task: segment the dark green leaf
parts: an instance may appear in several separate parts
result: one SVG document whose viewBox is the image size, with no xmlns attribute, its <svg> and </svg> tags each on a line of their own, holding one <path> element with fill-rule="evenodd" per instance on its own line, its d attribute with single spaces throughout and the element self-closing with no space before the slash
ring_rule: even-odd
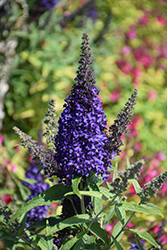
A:
<svg viewBox="0 0 167 250">
<path fill-rule="evenodd" d="M 119 250 L 123 250 L 123 248 L 122 247 L 112 234 L 111 235 L 111 236 L 117 249 Z"/>
<path fill-rule="evenodd" d="M 48 189 L 31 200 L 24 204 L 10 220 L 7 225 L 12 222 L 17 218 L 26 213 L 35 207 L 40 206 L 46 205 L 50 205 L 54 202 L 56 202 L 62 199 L 66 193 L 70 190 L 72 189 L 70 188 L 68 188 L 60 184 L 57 184 Z"/>
<path fill-rule="evenodd" d="M 139 250 L 144 250 L 139 238 L 139 237 L 136 233 L 135 236 L 136 242 L 139 248 Z"/>
<path fill-rule="evenodd" d="M 84 250 L 82 249 L 87 250 L 91 250 L 95 249 L 94 250 L 96 249 L 95 242 L 95 237 L 85 234 L 80 240 L 77 240 L 79 241 L 75 244 L 74 249 L 75 250 Z"/>
<path fill-rule="evenodd" d="M 95 223 L 93 223 L 90 228 L 90 231 L 95 235 L 101 239 L 101 240 L 105 242 L 105 244 L 109 245 L 110 240 L 109 239 L 106 231 L 100 227 L 100 226 Z"/>
<path fill-rule="evenodd" d="M 36 179 L 37 177 L 41 171 L 45 168 L 45 166 L 41 166 L 38 170 L 35 176 Z"/>
<path fill-rule="evenodd" d="M 82 178 L 83 177 L 77 177 L 79 178 L 72 179 L 72 187 L 74 194 L 76 194 L 81 200 L 81 195 L 79 190 L 78 187 L 79 184 Z"/>
<path fill-rule="evenodd" d="M 49 235 L 53 235 L 52 234 L 65 228 L 73 225 L 76 225 L 90 222 L 93 219 L 87 214 L 79 214 L 64 220 L 61 222 L 60 222 L 54 226 L 50 228 L 50 229 Z"/>
<path fill-rule="evenodd" d="M 46 220 L 46 224 L 47 234 L 50 236 L 47 236 L 48 250 L 53 250 L 53 239 L 51 235 L 50 234 L 50 229 L 49 222 L 50 221 Z"/>
<path fill-rule="evenodd" d="M 79 239 L 81 239 L 86 232 L 87 231 L 82 231 L 84 232 L 81 232 L 73 238 L 67 242 L 63 245 L 61 246 L 60 250 L 70 250 Z"/>
<path fill-rule="evenodd" d="M 34 239 L 37 245 L 38 246 L 43 250 L 49 250 L 47 249 L 51 250 L 48 248 L 48 244 L 47 242 L 44 238 L 37 236 L 39 235 L 34 235 L 33 239 Z"/>
</svg>

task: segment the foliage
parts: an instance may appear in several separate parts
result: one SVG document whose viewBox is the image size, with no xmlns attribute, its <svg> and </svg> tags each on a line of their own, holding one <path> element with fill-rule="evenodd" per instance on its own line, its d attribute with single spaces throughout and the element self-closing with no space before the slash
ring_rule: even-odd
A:
<svg viewBox="0 0 167 250">
<path fill-rule="evenodd" d="M 154 195 L 166 180 L 167 175 L 166 171 L 150 182 L 146 184 L 146 188 L 141 188 L 137 180 L 144 162 L 143 160 L 138 161 L 131 165 L 121 172 L 117 173 L 117 168 L 113 169 L 114 173 L 112 182 L 107 182 L 109 172 L 103 166 L 108 165 L 107 156 L 110 156 L 111 152 L 118 154 L 118 150 L 121 145 L 119 142 L 122 133 L 127 132 L 126 125 L 130 123 L 129 116 L 131 116 L 133 107 L 136 99 L 137 91 L 134 91 L 120 114 L 114 124 L 108 130 L 104 113 L 99 105 L 98 96 L 99 92 L 94 80 L 93 71 L 89 66 L 92 62 L 90 59 L 91 54 L 88 39 L 88 35 L 84 33 L 83 37 L 81 58 L 76 81 L 70 95 L 66 100 L 65 108 L 59 119 L 58 126 L 58 136 L 55 135 L 55 129 L 50 129 L 50 123 L 48 122 L 46 130 L 53 132 L 52 141 L 55 136 L 56 155 L 55 156 L 56 164 L 52 165 L 51 169 L 47 166 L 48 162 L 48 156 L 52 151 L 39 145 L 28 136 L 15 127 L 15 131 L 20 135 L 22 145 L 28 149 L 38 167 L 36 172 L 32 164 L 25 177 L 33 179 L 35 174 L 37 177 L 37 183 L 31 184 L 24 182 L 32 191 L 26 203 L 10 218 L 11 212 L 2 206 L 1 210 L 1 214 L 3 222 L 6 227 L 2 231 L 1 237 L 5 244 L 5 230 L 8 228 L 14 232 L 10 247 L 18 244 L 18 238 L 20 244 L 26 244 L 35 249 L 58 249 L 72 249 L 85 248 L 100 249 L 110 249 L 114 247 L 121 250 L 127 243 L 123 238 L 124 232 L 135 233 L 137 246 L 142 249 L 142 244 L 139 237 L 156 248 L 160 247 L 155 240 L 146 232 L 131 228 L 126 228 L 137 212 L 158 215 L 164 217 L 160 209 L 149 201 L 150 197 Z M 84 151 L 87 146 L 87 140 L 90 148 L 87 154 L 91 153 L 91 158 L 95 157 L 96 163 L 98 157 L 96 153 L 99 149 L 102 153 L 99 168 L 95 168 L 94 162 L 91 162 L 86 169 L 87 162 L 90 158 L 84 158 L 85 166 L 82 172 L 82 161 L 74 172 L 75 163 L 71 164 L 71 158 L 70 151 L 82 147 L 80 151 L 76 152 L 76 160 L 80 162 L 80 158 L 84 156 Z M 52 183 L 51 187 L 41 185 L 42 180 L 40 164 L 51 176 L 57 175 L 63 185 L 56 183 Z M 45 213 L 46 205 L 50 205 L 61 201 L 62 210 L 58 214 L 42 215 L 41 212 Z M 130 183 L 131 180 L 136 194 L 139 198 L 139 202 L 134 203 L 127 200 L 125 193 Z M 105 227 L 109 220 L 113 217 L 114 212 L 118 220 L 112 232 L 108 237 Z M 96 130 L 96 135 L 91 135 L 93 131 L 88 122 L 84 117 L 85 114 L 90 115 L 91 119 L 94 115 L 93 101 L 95 103 L 97 119 L 92 120 L 91 125 L 95 126 Z M 57 123 L 53 122 L 54 116 L 53 102 L 51 99 L 46 116 L 46 122 L 51 120 L 56 127 Z M 97 140 L 93 141 L 92 138 L 98 135 L 101 138 L 107 135 L 108 139 L 99 144 Z M 61 144 L 60 138 L 66 137 L 67 143 Z M 79 126 L 81 133 L 79 136 L 76 131 Z M 64 145 L 68 145 L 69 149 L 65 152 Z M 104 179 L 107 187 L 101 186 Z M 101 131 L 98 124 L 101 120 Z M 42 210 L 37 206 L 45 206 Z M 15 225 L 21 225 L 17 230 Z M 76 141 L 79 146 L 75 149 Z M 15 220 L 20 218 L 19 224 Z M 66 174 L 66 169 L 71 172 Z M 45 132 L 43 136 L 49 136 Z M 62 156 L 64 164 L 61 163 Z M 87 137 L 82 137 L 84 133 Z M 76 114 L 77 118 L 73 119 Z"/>
<path fill-rule="evenodd" d="M 4 119 L 2 131 L 0 165 L 1 163 L 1 199 L 8 203 L 14 214 L 30 194 L 30 190 L 20 182 L 29 163 L 25 151 L 16 146 L 16 137 L 12 131 L 12 126 L 17 126 L 32 137 L 36 139 L 35 146 L 42 148 L 41 155 L 50 167 L 50 171 L 44 173 L 48 176 L 54 163 L 53 153 L 55 146 L 53 141 L 57 128 L 54 122 L 54 107 L 51 113 L 51 120 L 48 115 L 49 127 L 43 132 L 47 135 L 41 145 L 41 135 L 44 129 L 42 123 L 47 103 L 52 98 L 56 99 L 56 106 L 57 114 L 60 115 L 65 97 L 70 93 L 75 75 L 76 64 L 77 60 L 81 35 L 86 31 L 91 35 L 91 45 L 95 61 L 94 66 L 98 86 L 101 90 L 99 95 L 109 124 L 113 124 L 116 116 L 135 87 L 139 89 L 137 104 L 132 119 L 132 124 L 127 126 L 130 132 L 120 138 L 124 144 L 119 159 L 116 155 L 119 172 L 128 167 L 127 158 L 133 163 L 143 158 L 145 162 L 138 180 L 141 187 L 167 169 L 166 157 L 167 153 L 166 138 L 166 55 L 166 27 L 167 23 L 166 16 L 167 6 L 165 1 L 154 0 L 134 1 L 107 1 L 94 0 L 88 1 L 56 1 L 54 8 L 47 11 L 46 5 L 49 1 L 36 0 L 26 1 L 10 1 L 4 0 L 0 5 L 0 10 L 2 14 L 0 35 L 1 39 L 0 48 L 0 64 L 2 75 L 0 86 L 1 90 L 0 99 L 0 122 Z M 166 242 L 165 222 L 153 215 L 146 214 L 134 216 L 129 224 L 130 229 L 140 228 L 150 233 L 157 242 L 163 246 Z M 155 198 L 150 200 L 155 204 L 159 204 L 163 211 L 167 209 L 165 199 L 167 192 L 167 185 L 165 181 Z M 114 214 L 110 220 L 106 220 L 106 231 L 112 233 L 117 222 L 117 218 Z M 136 198 L 136 192 L 132 183 L 125 194 L 132 203 Z M 136 242 L 143 241 L 136 237 L 132 239 L 132 234 L 124 233 L 124 240 Z M 116 176 L 111 172 L 108 181 L 112 182 Z M 44 168 L 38 159 L 39 171 Z M 45 150 L 49 151 L 48 160 L 45 156 Z M 90 235 L 90 244 L 95 244 Z M 42 144 L 49 143 L 49 149 Z M 61 206 L 56 206 L 58 211 Z M 85 243 L 86 238 L 82 237 Z"/>
</svg>

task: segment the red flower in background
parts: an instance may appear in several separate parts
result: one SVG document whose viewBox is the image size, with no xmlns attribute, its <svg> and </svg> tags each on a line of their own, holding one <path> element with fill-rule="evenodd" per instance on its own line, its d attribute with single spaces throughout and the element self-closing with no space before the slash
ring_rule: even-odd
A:
<svg viewBox="0 0 167 250">
<path fill-rule="evenodd" d="M 162 17 L 157 17 L 156 20 L 159 24 L 164 25 L 166 25 L 167 23 L 166 19 Z"/>
<path fill-rule="evenodd" d="M 130 73 L 131 72 L 133 68 L 132 65 L 123 59 L 119 60 L 118 61 L 117 59 L 116 64 L 121 71 L 126 75 Z"/>
<path fill-rule="evenodd" d="M 133 51 L 134 58 L 138 61 L 142 63 L 145 69 L 148 69 L 153 62 L 154 61 L 152 56 L 150 54 L 148 50 L 142 47 L 139 47 Z"/>
<path fill-rule="evenodd" d="M 4 197 L 3 202 L 6 204 L 10 204 L 8 203 L 12 202 L 12 200 L 11 195 L 8 194 Z"/>
<path fill-rule="evenodd" d="M 140 19 L 139 17 L 138 23 L 141 25 L 147 25 L 149 22 L 149 17 L 148 19 L 147 15 L 143 15 Z"/>
</svg>

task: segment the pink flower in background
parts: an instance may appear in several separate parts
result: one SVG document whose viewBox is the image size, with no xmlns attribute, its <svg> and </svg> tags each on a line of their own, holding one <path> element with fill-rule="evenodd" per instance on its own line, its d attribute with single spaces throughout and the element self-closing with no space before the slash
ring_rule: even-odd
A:
<svg viewBox="0 0 167 250">
<path fill-rule="evenodd" d="M 152 164 L 154 167 L 158 167 L 158 166 L 160 163 L 158 160 L 154 159 Z"/>
<path fill-rule="evenodd" d="M 1 133 L 0 134 L 0 144 L 2 144 L 4 140 Z"/>
<path fill-rule="evenodd" d="M 112 224 L 108 224 L 105 228 L 106 231 L 108 232 L 112 230 L 113 226 Z"/>
<path fill-rule="evenodd" d="M 161 64 L 159 64 L 158 67 L 163 70 L 167 70 L 166 69 L 165 65 Z"/>
<path fill-rule="evenodd" d="M 125 153 L 121 152 L 119 156 L 120 159 L 123 159 L 125 157 Z"/>
<path fill-rule="evenodd" d="M 141 150 L 143 147 L 142 143 L 141 145 L 139 141 L 137 141 L 134 146 L 135 149 L 137 150 Z"/>
<path fill-rule="evenodd" d="M 157 160 L 164 161 L 166 160 L 166 155 L 164 155 L 160 150 L 156 155 L 155 157 Z"/>
<path fill-rule="evenodd" d="M 139 69 L 135 68 L 132 73 L 132 74 L 134 78 L 141 77 L 142 73 Z"/>
<path fill-rule="evenodd" d="M 155 91 L 150 91 L 147 96 L 149 100 L 155 100 L 157 96 L 157 92 Z"/>
<path fill-rule="evenodd" d="M 163 0 L 157 0 L 157 2 L 162 3 L 165 1 Z"/>
<path fill-rule="evenodd" d="M 157 17 L 156 21 L 160 24 L 162 25 L 166 25 L 167 23 L 166 19 L 162 17 Z"/>
<path fill-rule="evenodd" d="M 9 204 L 12 200 L 11 195 L 7 194 L 4 198 L 3 201 L 5 204 Z"/>
<path fill-rule="evenodd" d="M 116 61 L 116 64 L 121 71 L 125 74 L 127 75 L 128 74 L 132 71 L 133 68 L 132 65 L 123 59 Z"/>
<path fill-rule="evenodd" d="M 9 162 L 9 166 L 13 172 L 16 172 L 16 166 L 10 163 Z"/>
<path fill-rule="evenodd" d="M 14 147 L 15 151 L 18 152 L 20 151 L 20 147 L 18 145 Z"/>
<path fill-rule="evenodd" d="M 160 190 L 158 191 L 159 195 L 162 195 L 160 196 L 165 197 L 167 192 L 167 183 L 165 182 L 164 182 Z"/>
<path fill-rule="evenodd" d="M 138 137 L 138 132 L 135 130 L 131 132 L 131 136 L 134 137 Z"/>
<path fill-rule="evenodd" d="M 131 124 L 127 126 L 129 130 L 136 129 L 137 128 L 139 124 L 143 119 L 141 115 L 136 115 L 132 120 Z"/>
<path fill-rule="evenodd" d="M 149 22 L 149 18 L 145 15 L 143 15 L 140 19 L 139 17 L 138 23 L 141 25 L 147 25 Z"/>
<path fill-rule="evenodd" d="M 166 59 L 167 59 L 167 45 L 163 45 L 162 48 L 162 55 L 161 56 Z"/>
<path fill-rule="evenodd" d="M 125 35 L 125 36 L 127 40 L 131 40 L 135 38 L 136 38 L 136 33 L 135 26 L 131 26 L 129 30 Z"/>
<path fill-rule="evenodd" d="M 145 49 L 141 47 L 139 47 L 133 51 L 133 54 L 136 60 L 141 62 L 146 70 L 147 69 L 148 69 L 151 64 L 153 63 L 153 59 L 148 50 Z"/>
<path fill-rule="evenodd" d="M 113 102 L 115 102 L 119 99 L 120 95 L 118 92 L 114 91 L 112 92 L 111 92 L 110 96 L 110 100 Z"/>
<path fill-rule="evenodd" d="M 122 47 L 121 51 L 123 55 L 127 55 L 131 53 L 131 47 L 127 46 L 123 46 L 125 47 Z"/>
<path fill-rule="evenodd" d="M 54 208 L 57 206 L 57 202 L 55 202 L 50 205 Z"/>
<path fill-rule="evenodd" d="M 137 87 L 140 85 L 140 81 L 139 81 L 135 79 L 134 81 L 133 79 L 133 84 L 136 88 Z"/>
</svg>

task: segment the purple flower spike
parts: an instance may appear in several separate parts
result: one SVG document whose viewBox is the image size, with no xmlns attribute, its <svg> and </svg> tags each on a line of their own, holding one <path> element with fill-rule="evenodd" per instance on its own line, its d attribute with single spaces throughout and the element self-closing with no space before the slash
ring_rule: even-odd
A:
<svg viewBox="0 0 167 250">
<path fill-rule="evenodd" d="M 90 59 L 91 55 L 88 39 L 88 35 L 84 33 L 82 38 L 83 40 L 81 48 L 81 52 L 78 71 L 75 79 L 75 83 L 71 92 L 71 95 L 66 98 L 63 111 L 58 122 L 59 124 L 58 133 L 55 140 L 56 152 L 55 161 L 56 159 L 59 169 L 57 175 L 62 183 L 63 181 L 67 186 L 71 186 L 71 179 L 77 176 L 87 177 L 92 172 L 97 174 L 97 176 L 102 176 L 105 181 L 108 177 L 109 172 L 108 167 L 111 167 L 111 162 L 112 154 L 108 152 L 108 150 L 104 149 L 109 139 L 104 131 L 107 129 L 107 120 L 102 108 L 102 104 L 98 96 L 99 92 L 98 88 L 93 85 L 96 83 L 93 73 L 94 69 L 90 68 L 90 64 L 94 62 Z"/>
</svg>

